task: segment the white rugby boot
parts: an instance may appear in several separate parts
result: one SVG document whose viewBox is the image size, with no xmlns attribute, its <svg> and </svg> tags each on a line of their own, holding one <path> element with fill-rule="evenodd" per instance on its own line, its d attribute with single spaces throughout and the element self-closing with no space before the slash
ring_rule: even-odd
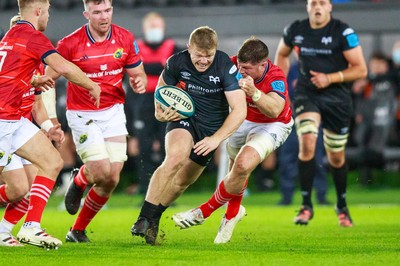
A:
<svg viewBox="0 0 400 266">
<path fill-rule="evenodd" d="M 9 233 L 4 232 L 0 233 L 0 246 L 15 247 L 20 247 L 24 246 L 11 234 Z"/>
<path fill-rule="evenodd" d="M 184 212 L 178 213 L 172 216 L 172 218 L 176 225 L 182 229 L 186 229 L 191 227 L 194 226 L 203 224 L 205 221 L 205 219 L 200 208 L 196 208 Z"/>
<path fill-rule="evenodd" d="M 224 216 L 221 222 L 221 224 L 219 228 L 218 233 L 214 241 L 215 244 L 223 244 L 229 242 L 232 236 L 235 227 L 238 222 L 241 221 L 244 216 L 246 216 L 246 212 L 245 208 L 241 205 L 239 209 L 238 214 L 233 218 L 229 220 L 227 220 Z"/>
<path fill-rule="evenodd" d="M 57 249 L 62 245 L 62 241 L 46 233 L 44 229 L 38 228 L 39 227 L 26 228 L 22 226 L 20 230 L 17 235 L 17 239 L 22 243 L 33 245 L 44 248 L 49 249 Z"/>
</svg>

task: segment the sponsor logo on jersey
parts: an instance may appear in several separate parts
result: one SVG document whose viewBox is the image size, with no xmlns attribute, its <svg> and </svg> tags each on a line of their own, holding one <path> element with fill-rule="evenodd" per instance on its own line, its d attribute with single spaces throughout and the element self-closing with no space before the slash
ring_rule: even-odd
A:
<svg viewBox="0 0 400 266">
<path fill-rule="evenodd" d="M 323 44 L 328 45 L 330 43 L 332 43 L 332 36 L 323 36 L 321 40 L 321 44 L 322 42 Z"/>
<path fill-rule="evenodd" d="M 220 82 L 220 78 L 218 76 L 214 77 L 215 76 L 209 76 L 209 80 L 210 82 L 214 82 L 216 85 L 218 81 L 219 82 Z"/>
<path fill-rule="evenodd" d="M 133 43 L 135 49 L 135 53 L 138 54 L 140 50 L 138 45 L 136 41 L 136 39 Z"/>
<path fill-rule="evenodd" d="M 354 33 L 351 34 L 346 36 L 346 39 L 348 44 L 350 48 L 353 48 L 359 45 L 359 41 L 358 36 Z"/>
<path fill-rule="evenodd" d="M 233 74 L 237 69 L 236 65 L 233 65 L 229 71 L 229 74 Z"/>
<path fill-rule="evenodd" d="M 303 36 L 299 35 L 298 35 L 294 37 L 294 43 L 299 44 L 301 44 L 303 42 L 304 38 Z"/>
<path fill-rule="evenodd" d="M 238 81 L 242 78 L 243 78 L 242 74 L 239 72 L 237 72 L 236 77 L 236 78 Z"/>
<path fill-rule="evenodd" d="M 184 72 L 179 72 L 181 73 L 181 77 L 184 79 L 190 80 L 190 78 L 191 74 L 189 72 L 183 71 Z"/>
<path fill-rule="evenodd" d="M 348 28 L 344 30 L 342 34 L 344 36 L 355 33 L 353 29 L 352 28 Z"/>
<path fill-rule="evenodd" d="M 185 127 L 189 127 L 189 122 L 185 121 L 180 121 L 180 124 L 184 126 Z"/>
<path fill-rule="evenodd" d="M 100 70 L 104 71 L 107 70 L 107 64 L 102 64 L 104 65 L 100 65 Z"/>
<path fill-rule="evenodd" d="M 285 83 L 283 81 L 279 80 L 275 81 L 271 83 L 272 90 L 283 93 L 285 92 Z"/>
<path fill-rule="evenodd" d="M 80 144 L 84 143 L 87 139 L 88 138 L 88 134 L 86 133 L 81 135 L 80 134 L 79 142 Z"/>
<path fill-rule="evenodd" d="M 1 151 L 0 154 L 0 161 L 4 156 L 5 152 L 3 151 Z"/>
<path fill-rule="evenodd" d="M 116 59 L 118 59 L 122 58 L 123 54 L 123 48 L 118 48 L 120 49 L 117 49 L 114 53 L 113 57 Z"/>
<path fill-rule="evenodd" d="M 86 54 L 82 56 L 79 60 L 80 61 L 85 61 L 89 60 L 89 58 Z"/>
</svg>

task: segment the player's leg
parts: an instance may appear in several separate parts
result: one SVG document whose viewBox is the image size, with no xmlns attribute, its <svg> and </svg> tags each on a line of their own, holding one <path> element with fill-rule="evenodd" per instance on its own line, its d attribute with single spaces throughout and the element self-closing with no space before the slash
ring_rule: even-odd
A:
<svg viewBox="0 0 400 266">
<path fill-rule="evenodd" d="M 346 197 L 347 179 L 347 165 L 345 159 L 345 147 L 347 140 L 347 136 L 336 134 L 327 130 L 324 130 L 324 139 L 331 139 L 326 141 L 329 143 L 325 142 L 325 146 L 327 153 L 328 160 L 330 167 L 331 172 L 335 186 L 337 197 L 337 204 L 335 210 L 338 216 L 339 221 L 339 225 L 345 227 L 349 227 L 353 226 L 353 224 L 349 211 L 347 207 Z M 336 144 L 333 143 L 332 140 L 335 140 Z"/>
<path fill-rule="evenodd" d="M 296 118 L 296 131 L 298 136 L 299 142 L 298 167 L 298 174 L 300 182 L 300 186 L 302 195 L 302 206 L 298 214 L 294 219 L 295 224 L 308 224 L 308 221 L 312 219 L 313 215 L 311 196 L 313 182 L 316 171 L 315 154 L 315 150 L 318 134 L 318 130 L 321 118 L 320 114 L 316 112 L 306 112 L 298 115 Z"/>
<path fill-rule="evenodd" d="M 167 206 L 161 205 L 163 190 L 170 186 L 173 178 L 189 159 L 192 148 L 194 144 L 192 134 L 186 129 L 178 128 L 174 128 L 167 133 L 165 140 L 166 157 L 161 165 L 157 169 L 151 177 L 145 200 L 143 204 L 138 218 L 131 230 L 133 235 L 144 236 L 153 235 L 148 232 L 151 222 L 154 228 L 154 225 L 159 215 L 164 211 Z M 155 239 L 151 237 L 145 240 L 151 244 L 155 244 Z"/>
<path fill-rule="evenodd" d="M 62 167 L 63 163 L 59 153 L 43 133 L 29 121 L 25 119 L 20 128 L 14 134 L 13 142 L 16 149 L 15 153 L 21 157 L 30 161 L 38 168 L 37 176 L 34 178 L 30 192 L 30 201 L 28 210 L 24 224 L 17 235 L 19 241 L 30 244 L 50 248 L 55 248 L 61 245 L 61 241 L 44 232 L 40 225 L 43 212 L 55 183 L 58 174 Z M 21 147 L 17 147 L 22 143 L 24 143 Z M 37 132 L 33 136 L 33 132 Z"/>
<path fill-rule="evenodd" d="M 0 223 L 0 233 L 1 237 L 0 241 L 0 245 L 15 246 L 20 246 L 19 242 L 11 235 L 11 231 L 27 212 L 29 204 L 29 191 L 32 183 L 37 173 L 37 168 L 31 164 L 26 162 L 25 160 L 14 154 L 10 163 L 2 173 L 2 180 L 9 184 L 11 188 L 16 187 L 13 194 L 15 195 L 12 201 L 6 207 L 3 218 Z M 21 162 L 20 167 L 14 169 L 15 161 Z"/>
</svg>

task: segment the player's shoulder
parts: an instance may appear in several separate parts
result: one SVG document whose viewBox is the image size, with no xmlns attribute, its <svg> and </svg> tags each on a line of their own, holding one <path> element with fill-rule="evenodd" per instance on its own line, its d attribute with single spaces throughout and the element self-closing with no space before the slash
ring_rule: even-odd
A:
<svg viewBox="0 0 400 266">
<path fill-rule="evenodd" d="M 181 51 L 174 54 L 170 56 L 167 60 L 166 65 L 166 69 L 169 70 L 172 68 L 179 67 L 185 67 L 188 63 L 190 60 L 190 58 L 188 50 L 187 49 L 182 51 Z"/>
<path fill-rule="evenodd" d="M 281 68 L 282 67 L 280 67 L 272 62 L 272 61 L 268 59 L 269 67 L 269 72 L 276 76 L 281 76 L 285 77 L 285 74 Z"/>
<path fill-rule="evenodd" d="M 125 39 L 127 37 L 132 37 L 134 36 L 132 32 L 131 32 L 127 29 L 121 26 L 114 24 L 112 24 L 113 35 L 114 34 L 118 36 L 124 37 L 125 35 Z"/>
<path fill-rule="evenodd" d="M 346 23 L 338 19 L 334 18 L 333 17 L 331 22 L 336 31 L 340 34 L 344 36 L 345 36 L 356 33 L 355 32 L 353 28 L 352 28 Z"/>
<path fill-rule="evenodd" d="M 284 28 L 284 33 L 288 33 L 288 31 L 294 32 L 297 31 L 302 30 L 308 26 L 309 20 L 307 19 L 303 19 L 301 20 L 296 20 L 289 24 Z"/>
</svg>

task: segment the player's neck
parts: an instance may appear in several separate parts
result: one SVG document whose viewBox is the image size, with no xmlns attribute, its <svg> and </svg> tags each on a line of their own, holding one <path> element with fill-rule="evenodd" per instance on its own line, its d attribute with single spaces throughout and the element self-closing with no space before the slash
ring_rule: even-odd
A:
<svg viewBox="0 0 400 266">
<path fill-rule="evenodd" d="M 110 29 L 106 32 L 105 33 L 99 32 L 93 29 L 90 25 L 89 23 L 89 28 L 90 34 L 96 42 L 102 42 L 106 40 L 111 30 L 111 26 Z"/>
<path fill-rule="evenodd" d="M 21 20 L 27 21 L 28 22 L 32 24 L 37 31 L 38 27 L 38 20 L 31 16 L 27 15 L 23 16 L 21 16 Z"/>
</svg>

